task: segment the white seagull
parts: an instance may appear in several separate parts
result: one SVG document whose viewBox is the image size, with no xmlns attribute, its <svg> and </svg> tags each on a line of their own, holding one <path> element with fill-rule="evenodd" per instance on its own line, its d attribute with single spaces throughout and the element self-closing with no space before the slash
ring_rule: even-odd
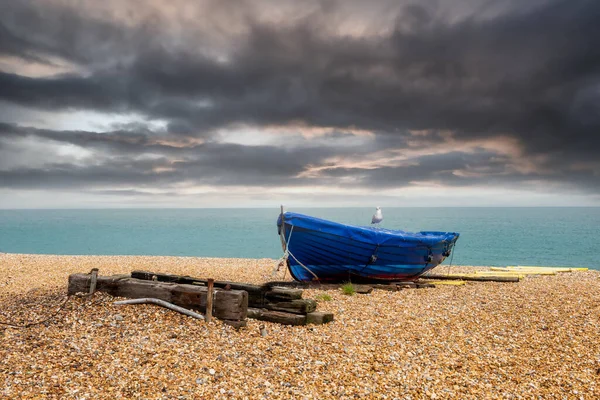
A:
<svg viewBox="0 0 600 400">
<path fill-rule="evenodd" d="M 372 218 L 371 224 L 379 224 L 383 219 L 381 208 L 382 207 L 376 207 L 376 211 Z"/>
</svg>

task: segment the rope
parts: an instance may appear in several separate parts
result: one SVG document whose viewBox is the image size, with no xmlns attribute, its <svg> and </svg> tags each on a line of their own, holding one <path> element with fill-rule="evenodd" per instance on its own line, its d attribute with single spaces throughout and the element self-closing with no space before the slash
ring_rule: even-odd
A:
<svg viewBox="0 0 600 400">
<path fill-rule="evenodd" d="M 359 272 L 359 273 L 363 272 L 366 268 L 377 260 L 377 252 L 380 246 L 378 243 L 374 251 L 369 260 L 365 265 Z"/>
<path fill-rule="evenodd" d="M 316 280 L 319 280 L 319 277 L 312 271 L 297 259 L 289 250 L 289 244 L 291 240 L 293 232 L 294 226 L 292 225 L 287 241 L 285 241 L 285 250 L 283 256 L 276 262 L 276 266 L 271 276 L 274 276 L 279 269 L 281 262 L 287 261 L 290 255 L 295 261 L 312 275 L 313 275 Z"/>
<path fill-rule="evenodd" d="M 286 263 L 284 262 L 287 261 L 289 253 L 288 249 L 288 245 L 292 235 L 294 226 L 292 226 L 289 237 L 287 241 L 283 237 L 281 232 L 283 232 L 283 226 L 280 232 L 280 237 L 282 237 L 282 242 L 285 246 L 284 250 L 284 254 L 276 261 L 275 267 L 271 275 L 272 278 L 278 271 L 282 263 Z"/>
<path fill-rule="evenodd" d="M 298 260 L 292 253 L 288 251 L 289 255 L 300 265 L 305 269 L 311 274 L 313 275 L 316 280 L 319 280 L 319 277 L 312 271 Z"/>
<path fill-rule="evenodd" d="M 452 250 L 451 251 L 451 258 L 450 262 L 448 266 L 447 273 L 447 275 L 450 275 L 450 269 L 452 265 L 453 261 L 453 258 L 456 247 L 456 242 L 455 242 Z"/>
</svg>

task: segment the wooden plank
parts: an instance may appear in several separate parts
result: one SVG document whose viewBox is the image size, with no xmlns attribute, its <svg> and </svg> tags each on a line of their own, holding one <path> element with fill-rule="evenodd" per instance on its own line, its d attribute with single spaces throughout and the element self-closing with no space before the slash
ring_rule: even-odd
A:
<svg viewBox="0 0 600 400">
<path fill-rule="evenodd" d="M 299 314 L 305 314 L 316 310 L 317 304 L 315 300 L 311 299 L 297 299 L 299 300 L 294 300 L 279 302 L 268 302 L 264 304 L 263 308 L 270 310 L 276 311 L 280 311 Z"/>
<path fill-rule="evenodd" d="M 508 273 L 512 273 L 522 275 L 556 275 L 557 272 L 555 270 L 537 269 L 523 269 L 515 270 L 507 269 L 496 267 L 491 267 L 490 270 L 495 272 Z"/>
<path fill-rule="evenodd" d="M 303 294 L 303 289 L 296 289 L 281 287 L 272 287 L 269 291 L 265 292 L 265 299 L 269 301 L 281 301 L 294 300 L 301 299 Z"/>
<path fill-rule="evenodd" d="M 290 313 L 256 308 L 248 308 L 248 318 L 256 319 L 258 320 L 277 323 L 285 325 L 306 325 L 307 316 L 303 315 Z"/>
<path fill-rule="evenodd" d="M 191 284 L 208 285 L 208 279 L 202 279 L 189 276 L 185 276 L 151 272 L 147 271 L 134 270 L 131 274 L 132 278 L 147 280 L 152 280 L 152 278 L 156 276 L 156 280 L 162 282 L 168 282 L 184 284 Z M 256 285 L 244 283 L 225 281 L 214 281 L 214 287 L 219 288 L 223 288 L 228 287 L 234 290 L 244 290 L 248 292 L 256 292 L 263 293 L 270 289 L 270 288 L 265 285 Z"/>
<path fill-rule="evenodd" d="M 477 271 L 470 275 L 481 276 L 515 276 L 520 278 L 521 279 L 525 278 L 526 274 L 520 273 L 516 271 Z"/>
<path fill-rule="evenodd" d="M 291 281 L 271 281 L 266 283 L 263 285 L 271 288 L 272 287 L 279 287 L 294 288 L 298 288 L 303 289 L 312 288 L 312 286 L 318 284 L 318 283 L 309 282 Z"/>
<path fill-rule="evenodd" d="M 443 279 L 455 280 L 474 281 L 502 282 L 519 282 L 519 277 L 513 276 L 491 276 L 483 275 L 479 276 L 471 275 L 465 275 L 453 274 L 449 275 L 439 274 L 427 274 L 421 276 L 420 279 L 436 279 L 434 280 Z"/>
<path fill-rule="evenodd" d="M 378 290 L 395 291 L 399 291 L 403 289 L 397 285 L 393 284 L 375 284 L 371 286 L 373 287 L 373 288 Z"/>
<path fill-rule="evenodd" d="M 277 286 L 291 288 L 309 289 L 320 290 L 339 290 L 345 284 L 323 283 L 315 282 L 279 281 L 265 283 L 265 285 L 270 286 Z M 355 289 L 355 293 L 364 294 L 371 293 L 373 289 L 373 285 L 359 284 L 353 284 Z"/>
<path fill-rule="evenodd" d="M 567 266 L 557 267 L 532 266 L 531 266 L 508 266 L 505 268 L 512 269 L 531 269 L 544 268 L 551 269 L 555 270 L 559 272 L 566 272 L 582 271 L 586 271 L 590 270 L 586 267 L 571 267 Z"/>
<path fill-rule="evenodd" d="M 333 313 L 327 312 L 315 312 L 317 311 L 306 314 L 306 323 L 309 324 L 325 324 L 333 321 L 334 317 Z"/>
<path fill-rule="evenodd" d="M 457 280 L 438 280 L 436 281 L 428 281 L 427 283 L 431 284 L 435 286 L 440 285 L 459 286 L 467 285 L 465 281 Z"/>
<path fill-rule="evenodd" d="M 116 297 L 139 298 L 151 297 L 167 301 L 180 306 L 195 310 L 206 311 L 208 288 L 195 285 L 180 284 L 140 280 L 121 275 L 97 277 L 96 290 L 108 293 Z M 216 318 L 227 320 L 243 320 L 247 317 L 248 299 L 248 292 L 236 290 L 219 290 L 215 290 L 213 314 Z M 90 285 L 90 274 L 71 274 L 69 278 L 68 294 L 74 294 L 79 292 L 88 293 Z"/>
<path fill-rule="evenodd" d="M 225 281 L 214 281 L 214 287 L 223 289 L 242 290 L 248 292 L 248 303 L 250 307 L 262 307 L 265 301 L 265 293 L 271 290 L 271 287 L 266 285 L 256 285 L 244 283 Z M 136 270 L 131 273 L 131 277 L 134 278 L 146 280 L 151 280 L 155 277 L 158 282 L 169 282 L 183 284 L 191 284 L 201 286 L 207 286 L 209 280 L 186 276 L 159 273 L 155 273 L 147 271 Z"/>
</svg>

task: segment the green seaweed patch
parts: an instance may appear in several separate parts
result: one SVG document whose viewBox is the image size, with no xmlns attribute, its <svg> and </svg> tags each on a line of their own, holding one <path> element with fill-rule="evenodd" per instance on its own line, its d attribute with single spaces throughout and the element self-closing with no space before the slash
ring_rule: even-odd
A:
<svg viewBox="0 0 600 400">
<path fill-rule="evenodd" d="M 317 296 L 316 295 L 316 300 L 319 301 L 331 301 L 332 299 L 332 298 L 329 294 L 325 293 L 324 293 Z"/>
<path fill-rule="evenodd" d="M 347 282 L 341 287 L 342 291 L 345 295 L 351 296 L 355 294 L 356 292 L 355 286 L 350 282 Z"/>
</svg>

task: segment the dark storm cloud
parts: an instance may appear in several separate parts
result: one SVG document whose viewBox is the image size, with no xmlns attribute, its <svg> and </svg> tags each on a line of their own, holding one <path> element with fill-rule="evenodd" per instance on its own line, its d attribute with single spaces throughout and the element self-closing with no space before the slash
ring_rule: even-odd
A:
<svg viewBox="0 0 600 400">
<path fill-rule="evenodd" d="M 26 168 L 20 168 L 8 170 L 0 170 L 0 177 L 1 187 L 10 188 L 21 188 L 82 189 L 87 187 L 102 186 L 108 185 L 113 186 L 130 185 L 134 183 L 143 187 L 150 185 L 163 185 L 171 181 L 171 173 L 152 173 L 150 168 L 161 166 L 161 162 L 127 161 L 113 161 L 109 164 L 84 166 L 72 164 L 49 164 L 42 169 Z"/>
<path fill-rule="evenodd" d="M 557 179 L 554 173 L 520 173 L 511 168 L 511 159 L 488 150 L 456 151 L 410 157 L 404 165 L 369 168 L 338 167 L 331 157 L 349 156 L 359 160 L 369 156 L 372 151 L 385 151 L 378 147 L 352 146 L 337 149 L 330 146 L 311 146 L 309 140 L 302 146 L 287 148 L 266 145 L 246 146 L 238 144 L 210 142 L 182 147 L 153 143 L 154 132 L 147 129 L 101 133 L 78 131 L 56 131 L 18 127 L 12 124 L 0 124 L 0 152 L 7 140 L 26 137 L 50 140 L 55 143 L 74 144 L 95 152 L 95 162 L 83 165 L 77 162 L 52 162 L 41 168 L 18 167 L 0 171 L 0 187 L 17 189 L 32 188 L 89 190 L 99 194 L 133 196 L 137 190 L 128 189 L 92 190 L 109 186 L 116 188 L 134 186 L 147 189 L 160 189 L 160 195 L 173 195 L 178 184 L 274 187 L 308 185 L 384 188 L 405 187 L 417 182 L 424 183 L 431 182 L 447 186 L 473 186 L 514 185 L 519 182 Z M 598 178 L 594 174 L 578 171 L 566 171 L 560 176 L 562 181 L 588 187 Z M 327 166 L 314 176 L 302 174 L 314 166 Z M 326 143 L 328 139 L 343 139 L 347 134 L 334 132 L 323 137 Z M 140 191 L 140 196 L 153 196 L 152 193 Z M 386 142 L 398 144 L 398 140 Z M 142 157 L 151 154 L 151 159 Z"/>
<path fill-rule="evenodd" d="M 128 190 L 125 189 L 121 190 L 90 190 L 85 193 L 95 194 L 93 195 L 120 196 L 146 197 L 152 197 L 158 195 L 154 192 L 150 192 L 137 190 Z M 181 196 L 181 194 L 177 192 L 173 191 L 161 191 L 157 193 L 163 196 Z"/>
<path fill-rule="evenodd" d="M 448 18 L 433 2 L 418 3 L 399 9 L 390 29 L 365 34 L 339 35 L 335 25 L 348 16 L 343 2 L 328 4 L 292 21 L 267 22 L 253 14 L 240 19 L 244 33 L 227 36 L 223 54 L 199 50 L 193 34 L 202 28 L 177 26 L 181 40 L 170 40 L 168 21 L 158 18 L 154 23 L 125 24 L 89 16 L 84 10 L 49 4 L 40 9 L 27 2 L 2 2 L 15 11 L 0 15 L 0 53 L 27 58 L 57 56 L 79 65 L 84 71 L 36 79 L 0 71 L 0 99 L 33 108 L 58 111 L 78 109 L 111 112 L 134 112 L 167 122 L 167 132 L 183 136 L 201 136 L 209 140 L 206 144 L 180 149 L 155 143 L 156 133 L 135 129 L 118 129 L 110 133 L 37 131 L 22 133 L 88 147 L 102 147 L 132 155 L 151 150 L 163 156 L 184 155 L 188 157 L 168 165 L 175 170 L 162 174 L 123 171 L 123 181 L 140 182 L 168 179 L 225 184 L 265 185 L 307 183 L 297 177 L 302 171 L 333 156 L 355 154 L 357 160 L 393 142 L 403 146 L 408 138 L 425 145 L 449 140 L 435 132 L 450 131 L 454 142 L 511 135 L 521 147 L 520 158 L 536 157 L 538 171 L 516 173 L 504 153 L 452 153 L 418 158 L 412 167 L 342 168 L 328 170 L 315 182 L 328 184 L 332 179 L 357 176 L 363 185 L 404 186 L 415 180 L 435 180 L 449 185 L 500 184 L 537 179 L 553 182 L 575 182 L 597 192 L 600 188 L 600 177 L 595 173 L 600 135 L 600 2 L 552 0 L 525 7 L 513 2 L 501 13 Z M 272 146 L 249 147 L 210 143 L 214 130 L 242 123 L 258 127 L 298 123 L 311 127 L 357 128 L 374 131 L 377 136 L 372 149 L 302 148 L 284 151 Z M 103 175 L 122 183 L 110 168 L 94 176 L 91 170 L 80 172 L 104 183 Z M 408 134 L 412 130 L 428 130 L 434 133 L 416 139 Z M 58 168 L 48 181 L 70 172 L 66 166 Z M 474 172 L 460 177 L 453 172 L 459 169 Z M 36 182 L 31 170 L 20 177 Z M 375 25 L 381 14 L 374 14 L 369 25 Z M 384 2 L 371 5 L 383 9 L 391 5 Z M 243 13 L 252 3 L 239 3 Z"/>
<path fill-rule="evenodd" d="M 76 131 L 60 131 L 22 127 L 12 124 L 0 123 L 0 140 L 4 137 L 9 138 L 28 137 L 48 139 L 61 144 L 71 144 L 91 150 L 100 150 L 132 157 L 145 153 L 155 153 L 163 155 L 180 155 L 193 152 L 197 145 L 191 144 L 183 146 L 176 146 L 167 142 L 160 142 L 160 139 L 168 140 L 159 133 L 153 131 L 146 126 L 136 124 L 119 127 L 126 129 L 104 132 Z"/>
<path fill-rule="evenodd" d="M 355 151 L 351 149 L 338 151 L 330 147 L 318 147 L 309 144 L 287 149 L 268 145 L 246 146 L 237 144 L 210 142 L 179 147 L 168 144 L 154 143 L 158 136 L 150 130 L 133 131 L 117 131 L 102 133 L 79 131 L 57 131 L 19 127 L 12 124 L 0 123 L 0 150 L 6 141 L 29 137 L 49 140 L 58 144 L 73 144 L 94 152 L 93 157 L 96 161 L 84 166 L 75 162 L 68 164 L 57 162 L 46 165 L 42 168 L 9 168 L 0 172 L 0 187 L 21 188 L 31 187 L 54 188 L 80 188 L 110 185 L 118 187 L 131 185 L 164 187 L 184 182 L 197 184 L 246 185 L 296 185 L 308 183 L 308 179 L 296 178 L 308 165 L 320 163 L 328 157 Z"/>
<path fill-rule="evenodd" d="M 334 166 L 330 169 L 323 171 L 323 177 L 328 178 L 339 178 L 351 176 L 357 178 L 355 185 L 377 188 L 388 188 L 409 186 L 413 182 L 434 182 L 440 184 L 452 186 L 467 186 L 477 184 L 484 184 L 494 181 L 498 183 L 509 181 L 514 181 L 517 176 L 508 172 L 506 165 L 508 161 L 495 153 L 486 151 L 481 151 L 474 153 L 454 152 L 416 157 L 408 164 L 397 166 L 385 166 L 373 169 L 353 168 L 338 168 Z M 457 175 L 455 171 L 464 171 L 466 175 Z M 519 179 L 523 178 L 522 174 Z"/>
<path fill-rule="evenodd" d="M 117 60 L 128 53 L 133 44 L 148 42 L 153 38 L 145 24 L 141 24 L 134 31 L 121 24 L 90 15 L 87 11 L 84 3 L 79 4 L 79 7 L 74 7 L 65 2 L 25 0 L 0 0 L 0 53 L 24 58 L 28 60 L 52 64 L 52 57 L 59 57 L 69 62 L 86 65 L 109 60 Z"/>
</svg>

